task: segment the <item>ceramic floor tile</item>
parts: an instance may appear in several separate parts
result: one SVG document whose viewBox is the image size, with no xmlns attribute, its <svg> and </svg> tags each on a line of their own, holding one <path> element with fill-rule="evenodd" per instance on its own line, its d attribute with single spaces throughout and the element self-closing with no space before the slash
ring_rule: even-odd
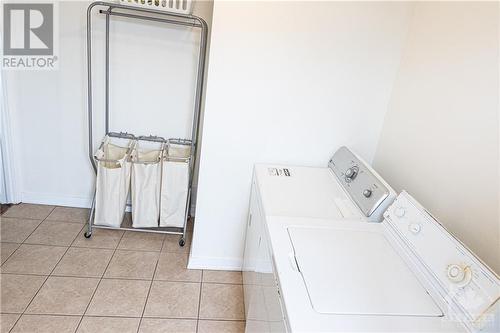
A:
<svg viewBox="0 0 500 333">
<path fill-rule="evenodd" d="M 134 280 L 119 280 L 105 279 L 101 281 L 88 309 L 86 315 L 95 316 L 112 316 L 135 317 L 140 317 L 142 313 L 149 289 L 150 285 L 150 281 Z"/>
<path fill-rule="evenodd" d="M 107 333 L 136 333 L 139 325 L 140 318 L 98 317 L 84 317 L 78 328 L 77 333 L 94 333 L 98 332 Z"/>
<path fill-rule="evenodd" d="M 50 221 L 46 220 L 40 224 L 37 228 L 28 238 L 24 243 L 31 244 L 53 245 L 64 246 L 69 246 L 77 236 L 82 229 L 84 224 L 78 223 L 64 222 L 54 221 Z"/>
<path fill-rule="evenodd" d="M 203 283 L 202 287 L 199 319 L 212 319 L 235 320 L 244 320 L 243 286 L 242 285 L 222 284 Z"/>
<path fill-rule="evenodd" d="M 113 250 L 109 249 L 102 249 L 84 248 L 70 247 L 55 269 L 52 275 L 87 277 L 102 277 L 103 274 L 113 254 Z"/>
<path fill-rule="evenodd" d="M 0 314 L 0 333 L 8 333 L 10 330 L 14 325 L 20 316 L 20 314 Z"/>
<path fill-rule="evenodd" d="M 33 300 L 26 311 L 29 314 L 43 314 L 66 315 L 83 315 L 88 304 L 89 304 L 93 294 L 98 284 L 99 279 L 91 278 L 61 277 L 50 276 L 47 280 Z"/>
<path fill-rule="evenodd" d="M 23 315 L 11 331 L 11 333 L 74 333 L 77 327 L 81 317 L 79 316 L 60 316 L 38 315 Z"/>
<path fill-rule="evenodd" d="M 34 245 L 22 244 L 9 258 L 3 265 L 1 268 L 1 272 L 48 275 L 53 269 L 64 254 L 67 248 L 66 247 L 62 247 L 39 245 Z"/>
<path fill-rule="evenodd" d="M 13 243 L 1 243 L 0 246 L 1 246 L 0 251 L 1 260 L 1 264 L 3 264 L 8 258 L 20 245 L 21 244 Z"/>
<path fill-rule="evenodd" d="M 83 223 L 87 222 L 89 211 L 89 209 L 83 208 L 58 207 L 57 207 L 56 206 L 47 218 L 47 220 L 59 221 L 72 222 L 78 222 Z"/>
<path fill-rule="evenodd" d="M 117 250 L 114 255 L 104 275 L 105 278 L 116 278 L 139 279 L 152 279 L 158 261 L 159 253 L 157 252 L 133 251 Z"/>
<path fill-rule="evenodd" d="M 43 276 L 23 275 L 5 274 L 1 274 L 1 304 L 0 311 L 7 313 L 22 313 L 26 308 L 41 286 L 46 278 Z"/>
<path fill-rule="evenodd" d="M 180 235 L 166 235 L 162 250 L 162 252 L 183 253 L 189 253 L 191 244 L 192 236 L 192 232 L 187 232 L 186 235 L 186 242 L 184 246 L 183 247 L 179 246 L 179 243 Z"/>
<path fill-rule="evenodd" d="M 228 271 L 208 270 L 203 270 L 203 282 L 214 283 L 223 283 L 238 284 L 242 284 L 242 273 L 239 271 Z"/>
<path fill-rule="evenodd" d="M 144 316 L 147 317 L 172 318 L 197 318 L 199 301 L 200 287 L 200 283 L 171 282 L 161 281 L 153 281 L 149 297 L 146 306 Z"/>
<path fill-rule="evenodd" d="M 85 238 L 84 235 L 87 229 L 87 225 L 83 229 L 73 242 L 72 246 L 79 247 L 90 248 L 94 248 L 115 249 L 120 241 L 122 237 L 124 232 L 119 230 L 93 229 L 91 238 Z"/>
<path fill-rule="evenodd" d="M 9 217 L 22 218 L 43 220 L 50 214 L 54 207 L 53 206 L 43 205 L 26 204 L 22 203 L 23 204 L 15 205 L 11 206 L 1 217 Z"/>
<path fill-rule="evenodd" d="M 163 319 L 143 318 L 140 325 L 139 333 L 196 333 L 197 320 L 173 319 Z"/>
<path fill-rule="evenodd" d="M 198 333 L 245 333 L 245 321 L 225 321 L 203 320 L 198 321 Z"/>
<path fill-rule="evenodd" d="M 43 220 L 24 219 L 16 218 L 6 218 L 2 216 L 0 220 L 0 238 L 2 242 L 6 242 L 21 243 L 25 241 L 28 237 L 37 227 Z"/>
<path fill-rule="evenodd" d="M 201 280 L 202 270 L 193 270 L 187 269 L 188 258 L 188 254 L 180 253 L 173 253 L 161 252 L 160 257 L 154 279 L 157 280 L 178 281 L 189 282 L 200 282 Z"/>
<path fill-rule="evenodd" d="M 124 235 L 119 244 L 118 249 L 134 250 L 155 251 L 160 251 L 162 247 L 163 241 L 166 235 L 162 234 L 142 232 L 126 231 Z"/>
</svg>

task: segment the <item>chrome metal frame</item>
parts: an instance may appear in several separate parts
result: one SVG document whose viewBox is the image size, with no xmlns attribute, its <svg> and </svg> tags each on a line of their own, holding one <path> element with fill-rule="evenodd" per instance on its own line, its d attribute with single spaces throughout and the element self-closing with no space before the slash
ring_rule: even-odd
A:
<svg viewBox="0 0 500 333">
<path fill-rule="evenodd" d="M 208 29 L 207 23 L 201 18 L 197 16 L 156 10 L 152 9 L 129 6 L 117 3 L 112 3 L 101 1 L 91 3 L 87 10 L 87 87 L 89 149 L 88 154 L 95 173 L 97 173 L 97 165 L 94 159 L 93 115 L 92 104 L 93 100 L 92 87 L 92 17 L 93 9 L 98 6 L 106 8 L 99 10 L 100 14 L 106 15 L 105 30 L 105 134 L 112 137 L 159 142 L 171 142 L 176 144 L 191 145 L 190 158 L 171 158 L 189 163 L 189 180 L 188 197 L 185 209 L 185 219 L 182 231 L 168 230 L 164 228 L 145 229 L 139 228 L 116 228 L 92 225 L 95 212 L 95 190 L 88 221 L 88 229 L 84 237 L 91 237 L 92 228 L 114 229 L 136 231 L 175 234 L 182 235 L 179 243 L 182 247 L 185 242 L 191 200 L 194 168 L 196 160 L 197 141 L 198 137 L 202 95 L 203 91 L 204 76 Z M 151 136 L 136 137 L 132 134 L 120 132 L 120 133 L 109 132 L 110 115 L 109 100 L 109 64 L 110 52 L 109 48 L 110 34 L 110 22 L 111 16 L 123 17 L 141 20 L 159 22 L 188 27 L 199 28 L 201 36 L 200 40 L 195 98 L 194 114 L 192 124 L 191 140 L 181 139 L 172 139 L 166 140 L 162 138 Z"/>
</svg>

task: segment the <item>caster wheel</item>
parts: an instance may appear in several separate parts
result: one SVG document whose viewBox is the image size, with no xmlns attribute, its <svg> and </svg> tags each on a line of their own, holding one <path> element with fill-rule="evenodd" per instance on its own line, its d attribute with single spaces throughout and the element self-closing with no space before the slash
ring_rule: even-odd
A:
<svg viewBox="0 0 500 333">
<path fill-rule="evenodd" d="M 181 238 L 179 241 L 179 246 L 183 247 L 185 245 L 185 241 L 184 238 Z"/>
<path fill-rule="evenodd" d="M 85 238 L 90 238 L 92 234 L 87 232 L 85 232 L 84 235 Z"/>
</svg>

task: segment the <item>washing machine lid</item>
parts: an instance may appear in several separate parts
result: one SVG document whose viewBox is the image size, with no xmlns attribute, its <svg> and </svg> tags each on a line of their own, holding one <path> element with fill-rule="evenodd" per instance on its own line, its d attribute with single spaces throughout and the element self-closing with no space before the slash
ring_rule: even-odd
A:
<svg viewBox="0 0 500 333">
<path fill-rule="evenodd" d="M 317 312 L 323 314 L 384 315 L 430 316 L 435 317 L 443 316 L 443 313 L 417 279 L 414 274 L 390 244 L 383 232 L 351 228 L 347 229 L 338 226 L 321 227 L 289 226 L 288 232 L 294 251 L 296 262 L 303 278 L 313 309 Z"/>
</svg>

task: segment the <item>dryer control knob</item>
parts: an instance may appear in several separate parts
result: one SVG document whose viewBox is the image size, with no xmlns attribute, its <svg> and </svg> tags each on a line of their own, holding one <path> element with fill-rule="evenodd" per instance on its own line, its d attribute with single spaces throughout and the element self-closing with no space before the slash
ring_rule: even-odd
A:
<svg viewBox="0 0 500 333">
<path fill-rule="evenodd" d="M 472 278 L 470 267 L 467 266 L 463 267 L 461 265 L 455 264 L 450 264 L 447 268 L 447 276 L 450 281 L 454 283 L 459 285 L 459 288 L 468 284 Z"/>
<path fill-rule="evenodd" d="M 359 171 L 359 167 L 355 165 L 349 168 L 345 171 L 345 180 L 346 182 L 350 182 L 355 179 Z"/>
<path fill-rule="evenodd" d="M 417 223 L 411 223 L 409 226 L 409 230 L 414 234 L 418 234 L 421 230 L 421 225 Z"/>
<path fill-rule="evenodd" d="M 372 190 L 368 189 L 366 189 L 363 191 L 363 195 L 367 198 L 369 198 L 372 194 Z"/>
<path fill-rule="evenodd" d="M 399 207 L 395 208 L 394 212 L 396 216 L 401 218 L 401 217 L 405 216 L 406 212 L 404 208 L 402 207 Z"/>
</svg>

